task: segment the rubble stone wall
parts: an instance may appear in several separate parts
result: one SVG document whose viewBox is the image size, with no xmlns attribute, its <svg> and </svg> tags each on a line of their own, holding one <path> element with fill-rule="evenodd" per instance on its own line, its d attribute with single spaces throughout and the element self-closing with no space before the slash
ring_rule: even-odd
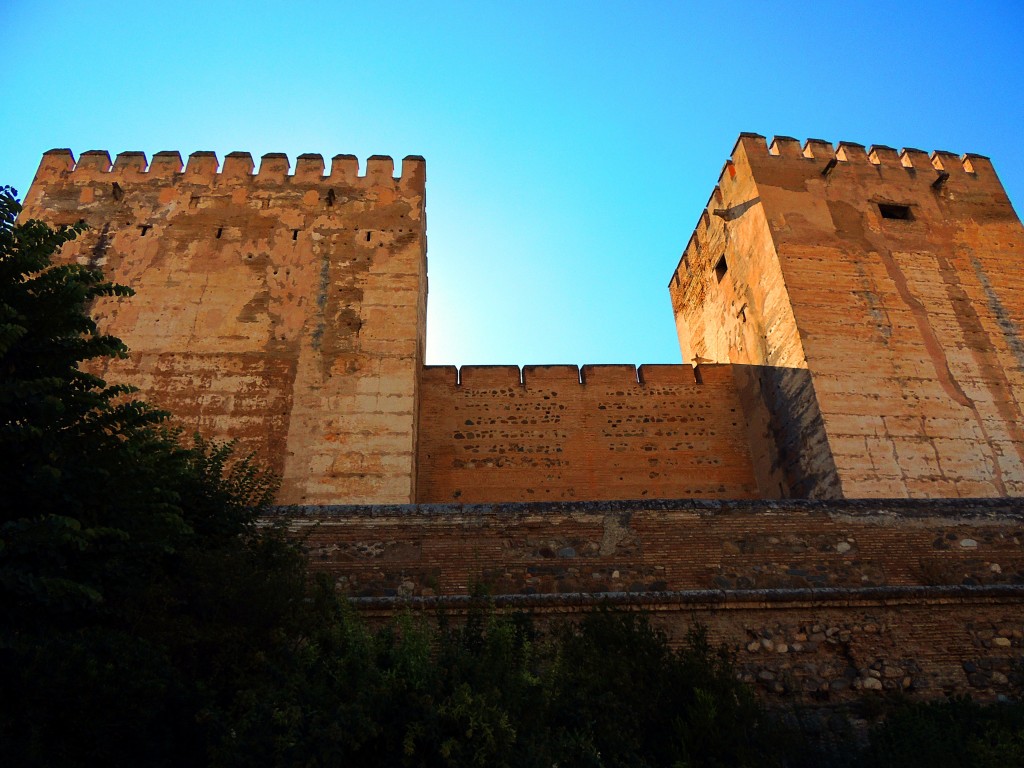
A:
<svg viewBox="0 0 1024 768">
<path fill-rule="evenodd" d="M 463 611 L 471 594 L 482 589 L 501 609 L 529 611 L 546 620 L 610 605 L 648 611 L 680 642 L 695 621 L 708 626 L 712 640 L 735 650 L 740 673 L 770 696 L 800 695 L 819 702 L 841 701 L 861 690 L 901 690 L 925 696 L 969 692 L 986 698 L 1010 691 L 1024 647 L 1024 509 L 1010 500 L 850 502 L 660 500 L 489 505 L 418 505 L 399 507 L 310 507 L 279 510 L 306 545 L 316 568 L 325 572 L 372 617 L 409 609 Z"/>
</svg>

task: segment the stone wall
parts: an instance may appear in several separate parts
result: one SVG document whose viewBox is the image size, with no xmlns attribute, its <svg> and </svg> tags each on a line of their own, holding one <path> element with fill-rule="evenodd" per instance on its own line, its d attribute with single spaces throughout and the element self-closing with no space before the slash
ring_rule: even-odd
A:
<svg viewBox="0 0 1024 768">
<path fill-rule="evenodd" d="M 406 158 L 397 180 L 390 157 L 370 157 L 363 177 L 353 156 L 335 156 L 327 176 L 320 155 L 300 155 L 292 176 L 285 155 L 265 155 L 257 173 L 248 153 L 228 154 L 221 169 L 213 153 L 194 153 L 184 168 L 177 152 L 158 153 L 148 165 L 142 153 L 121 153 L 112 165 L 106 152 L 86 152 L 76 162 L 67 149 L 46 153 L 27 197 L 23 216 L 61 225 L 84 219 L 91 229 L 64 248 L 61 259 L 102 267 L 107 277 L 137 290 L 131 299 L 102 301 L 93 310 L 102 329 L 121 337 L 131 349 L 131 359 L 114 363 L 100 373 L 138 386 L 146 399 L 172 411 L 185 426 L 219 438 L 239 438 L 243 450 L 255 450 L 284 479 L 280 500 L 285 503 L 414 501 L 416 388 L 422 363 L 426 302 L 424 164 L 421 158 Z"/>
<path fill-rule="evenodd" d="M 420 503 L 657 498 L 753 498 L 759 495 L 749 456 L 745 424 L 732 374 L 727 366 L 704 366 L 696 374 L 692 366 L 604 366 L 527 366 L 500 366 L 426 367 L 421 377 L 417 496 Z"/>
<path fill-rule="evenodd" d="M 372 618 L 410 609 L 464 611 L 472 591 L 482 586 L 501 609 L 523 609 L 542 617 L 568 616 L 606 604 L 649 611 L 680 641 L 695 620 L 708 626 L 713 640 L 735 649 L 740 672 L 769 695 L 801 695 L 820 702 L 842 700 L 861 690 L 900 690 L 926 696 L 969 691 L 984 698 L 1008 691 L 1024 648 L 1024 508 L 1007 500 L 976 501 L 796 502 L 657 501 L 379 507 L 296 508 L 279 510 L 306 544 L 313 561 Z"/>
</svg>

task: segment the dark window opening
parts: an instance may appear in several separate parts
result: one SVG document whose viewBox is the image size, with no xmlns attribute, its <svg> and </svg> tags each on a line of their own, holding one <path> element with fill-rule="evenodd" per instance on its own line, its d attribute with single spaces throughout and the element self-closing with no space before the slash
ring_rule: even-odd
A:
<svg viewBox="0 0 1024 768">
<path fill-rule="evenodd" d="M 721 282 L 727 272 L 728 268 L 725 256 L 723 254 L 719 259 L 715 265 L 714 270 L 718 282 Z"/>
<path fill-rule="evenodd" d="M 123 197 L 124 194 L 122 189 L 117 182 L 112 182 L 112 195 L 116 201 L 120 201 Z"/>
<path fill-rule="evenodd" d="M 881 216 L 886 219 L 905 220 L 912 220 L 911 210 L 909 205 L 889 204 L 878 203 L 878 206 Z"/>
<path fill-rule="evenodd" d="M 297 229 L 293 229 L 292 232 L 292 240 L 296 242 L 297 238 L 299 230 Z"/>
<path fill-rule="evenodd" d="M 333 189 L 329 189 L 326 195 L 326 205 L 329 207 L 333 206 L 335 201 L 335 193 Z"/>
<path fill-rule="evenodd" d="M 366 236 L 365 238 L 366 242 L 370 242 L 371 240 L 372 231 L 367 231 Z"/>
<path fill-rule="evenodd" d="M 219 239 L 222 237 L 223 232 L 223 228 L 221 227 L 220 226 L 217 230 L 216 234 L 216 238 Z"/>
<path fill-rule="evenodd" d="M 139 225 L 140 236 L 146 236 L 151 227 L 150 225 Z"/>
</svg>

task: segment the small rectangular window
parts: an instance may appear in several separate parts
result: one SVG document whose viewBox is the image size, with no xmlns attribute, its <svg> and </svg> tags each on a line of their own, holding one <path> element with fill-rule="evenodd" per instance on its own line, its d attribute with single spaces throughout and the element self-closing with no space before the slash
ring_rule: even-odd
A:
<svg viewBox="0 0 1024 768">
<path fill-rule="evenodd" d="M 909 220 L 913 219 L 911 212 L 910 206 L 906 205 L 878 203 L 878 206 L 881 216 L 886 219 Z"/>
<path fill-rule="evenodd" d="M 718 283 L 721 282 L 727 272 L 728 268 L 725 256 L 723 254 L 717 262 L 714 269 Z"/>
</svg>

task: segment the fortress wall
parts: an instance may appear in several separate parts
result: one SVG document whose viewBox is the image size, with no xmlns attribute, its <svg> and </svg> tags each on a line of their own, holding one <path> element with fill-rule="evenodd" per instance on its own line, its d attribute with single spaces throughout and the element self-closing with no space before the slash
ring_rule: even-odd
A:
<svg viewBox="0 0 1024 768">
<path fill-rule="evenodd" d="M 420 384 L 417 498 L 419 502 L 496 502 L 542 500 L 664 498 L 753 498 L 757 493 L 740 405 L 730 369 L 724 365 L 699 368 L 700 384 L 691 366 L 597 366 L 525 366 L 501 366 L 425 367 Z"/>
<path fill-rule="evenodd" d="M 828 143 L 777 138 L 769 149 L 759 137 L 741 139 L 773 239 L 845 496 L 1014 496 L 1024 494 L 1024 437 L 1021 406 L 1024 392 L 1024 278 L 1019 267 L 1024 248 L 1024 232 L 989 161 L 981 156 L 922 152 L 842 143 L 836 151 Z M 883 206 L 902 206 L 909 218 L 886 218 Z"/>
<path fill-rule="evenodd" d="M 101 267 L 108 278 L 136 289 L 134 298 L 100 301 L 93 312 L 103 330 L 121 337 L 131 349 L 131 359 L 110 364 L 101 374 L 137 385 L 146 399 L 172 411 L 184 426 L 218 438 L 238 438 L 244 450 L 254 450 L 284 477 L 280 500 L 285 503 L 355 501 L 379 503 L 412 501 L 415 472 L 415 401 L 426 316 L 424 169 L 422 158 L 405 158 L 397 180 L 390 157 L 371 157 L 361 177 L 356 157 L 336 156 L 327 175 L 320 155 L 300 155 L 291 176 L 285 155 L 264 155 L 257 173 L 248 153 L 230 153 L 221 166 L 213 153 L 195 152 L 184 167 L 178 152 L 159 152 L 149 164 L 141 153 L 121 153 L 112 165 L 106 152 L 84 152 L 77 162 L 67 149 L 47 152 L 26 198 L 23 218 L 39 218 L 57 226 L 84 219 L 91 228 L 63 250 L 60 259 Z"/>
<path fill-rule="evenodd" d="M 648 611 L 680 640 L 695 620 L 708 625 L 713 640 L 735 648 L 740 669 L 769 695 L 803 695 L 819 702 L 844 700 L 874 677 L 883 688 L 930 696 L 959 691 L 989 696 L 1009 691 L 1008 678 L 1024 647 L 1024 625 L 1019 608 L 1024 591 L 1024 513 L 1011 501 L 720 502 L 672 501 L 283 509 L 296 533 L 304 538 L 315 567 L 330 574 L 372 617 L 419 605 L 431 616 L 439 606 L 457 613 L 474 587 L 483 586 L 499 606 L 556 618 L 595 608 L 605 601 Z"/>
</svg>

